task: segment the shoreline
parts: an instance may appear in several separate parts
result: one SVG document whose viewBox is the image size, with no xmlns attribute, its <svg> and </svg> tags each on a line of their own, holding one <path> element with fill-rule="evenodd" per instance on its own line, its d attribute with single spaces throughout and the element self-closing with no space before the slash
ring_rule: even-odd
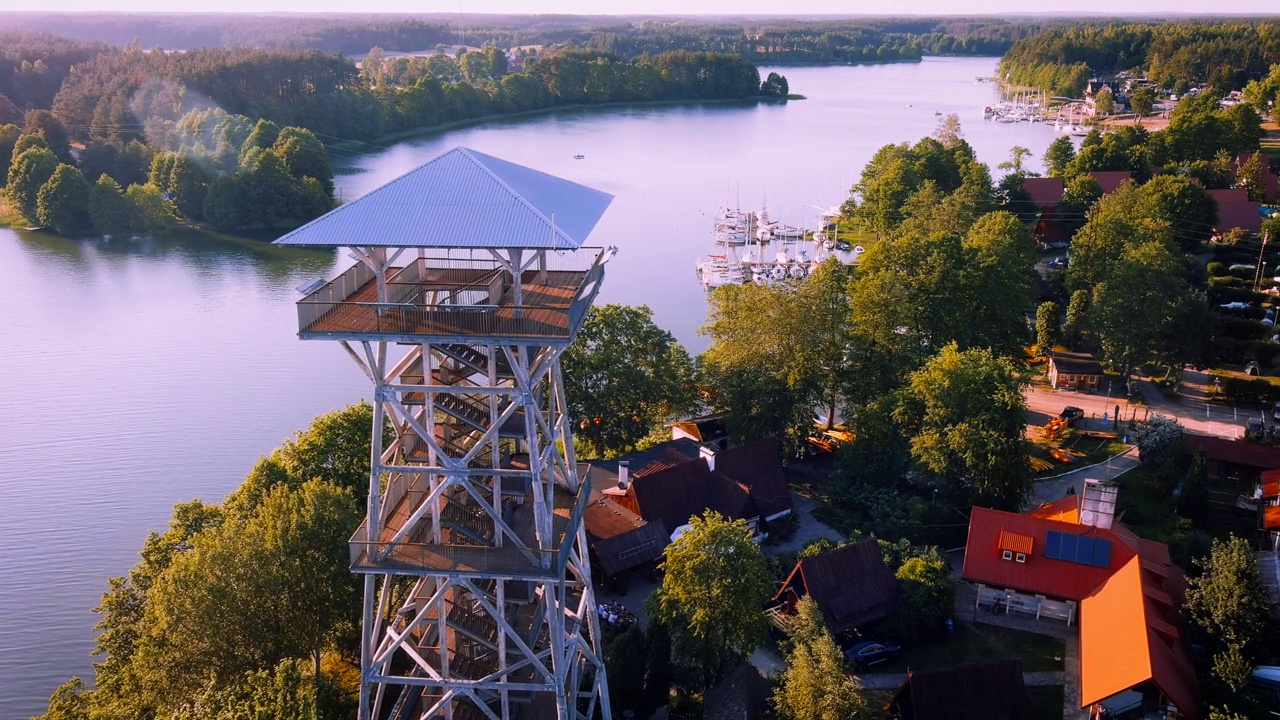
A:
<svg viewBox="0 0 1280 720">
<path fill-rule="evenodd" d="M 369 141 L 343 140 L 328 146 L 339 150 L 361 154 L 373 152 L 368 147 L 386 150 L 380 143 L 394 143 L 413 138 L 461 128 L 477 126 L 498 120 L 513 119 L 546 115 L 568 110 L 575 111 L 598 109 L 643 108 L 705 104 L 718 105 L 753 102 L 758 103 L 782 102 L 807 99 L 804 95 L 792 93 L 784 97 L 777 97 L 757 95 L 740 98 L 706 99 L 678 99 L 643 101 L 630 101 L 590 104 L 569 104 L 509 113 L 491 114 L 468 119 L 402 130 L 381 135 Z"/>
</svg>

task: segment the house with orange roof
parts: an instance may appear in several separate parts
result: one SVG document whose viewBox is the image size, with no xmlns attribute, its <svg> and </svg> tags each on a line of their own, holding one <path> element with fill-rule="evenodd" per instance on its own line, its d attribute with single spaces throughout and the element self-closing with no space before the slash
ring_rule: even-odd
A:
<svg viewBox="0 0 1280 720">
<path fill-rule="evenodd" d="M 1023 514 L 973 507 L 961 578 L 977 587 L 976 604 L 998 611 L 1034 616 L 1037 620 L 1078 625 L 1080 636 L 1080 707 L 1094 709 L 1123 696 L 1161 717 L 1201 720 L 1203 715 L 1180 613 L 1186 585 L 1183 571 L 1171 562 L 1166 545 L 1142 539 L 1114 519 L 1118 487 L 1111 483 L 1088 480 L 1083 495 L 1072 495 Z"/>
</svg>

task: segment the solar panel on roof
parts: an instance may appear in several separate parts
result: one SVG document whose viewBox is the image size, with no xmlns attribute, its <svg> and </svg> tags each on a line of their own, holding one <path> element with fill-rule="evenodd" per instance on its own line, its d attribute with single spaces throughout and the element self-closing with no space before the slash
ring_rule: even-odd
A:
<svg viewBox="0 0 1280 720">
<path fill-rule="evenodd" d="M 1046 542 L 1044 553 L 1045 557 L 1057 559 L 1060 558 L 1061 548 L 1062 533 L 1055 531 L 1047 531 Z"/>
<path fill-rule="evenodd" d="M 1110 566 L 1112 545 L 1111 541 L 1098 539 L 1094 541 L 1094 546 L 1093 564 L 1099 567 L 1106 568 Z"/>
<path fill-rule="evenodd" d="M 1047 531 L 1044 555 L 1048 558 L 1062 560 L 1079 564 L 1105 568 L 1110 566 L 1112 546 L 1111 541 L 1094 538 L 1082 535 L 1073 535 L 1056 531 Z"/>
</svg>

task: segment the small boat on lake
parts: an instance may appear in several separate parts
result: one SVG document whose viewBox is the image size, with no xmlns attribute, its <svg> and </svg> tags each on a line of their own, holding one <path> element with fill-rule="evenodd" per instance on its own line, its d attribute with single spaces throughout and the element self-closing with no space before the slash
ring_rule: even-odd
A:
<svg viewBox="0 0 1280 720">
<path fill-rule="evenodd" d="M 574 156 L 575 161 L 576 160 L 581 160 L 585 159 L 585 155 L 581 154 L 578 154 Z"/>
</svg>

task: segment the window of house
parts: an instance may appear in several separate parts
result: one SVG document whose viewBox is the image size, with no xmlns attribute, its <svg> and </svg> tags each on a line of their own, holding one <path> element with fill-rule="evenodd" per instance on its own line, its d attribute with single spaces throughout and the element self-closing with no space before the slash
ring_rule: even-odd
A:
<svg viewBox="0 0 1280 720">
<path fill-rule="evenodd" d="M 1026 563 L 1026 554 L 1020 552 L 1016 554 L 1016 562 L 1021 563 Z"/>
<path fill-rule="evenodd" d="M 1007 561 L 1012 559 L 1013 555 L 1012 551 L 1008 550 L 1002 550 L 1002 559 Z"/>
</svg>

